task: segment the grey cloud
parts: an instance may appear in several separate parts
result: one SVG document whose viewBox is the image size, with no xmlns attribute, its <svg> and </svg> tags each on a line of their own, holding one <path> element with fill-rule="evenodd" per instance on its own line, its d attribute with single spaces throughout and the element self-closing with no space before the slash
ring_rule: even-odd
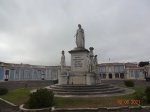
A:
<svg viewBox="0 0 150 112">
<path fill-rule="evenodd" d="M 0 0 L 0 50 L 1 54 L 0 57 L 0 61 L 35 64 L 48 65 L 60 65 L 61 50 L 65 51 L 67 65 L 70 65 L 70 54 L 67 52 L 75 47 L 75 37 L 74 37 L 78 24 L 80 23 L 85 31 L 86 47 L 87 49 L 92 46 L 95 47 L 94 54 L 98 54 L 99 63 L 104 62 L 108 62 L 109 57 L 112 62 L 142 61 L 143 60 L 145 61 L 150 59 L 150 54 L 149 49 L 150 47 L 149 42 L 150 30 L 149 32 L 150 24 L 150 4 L 149 0 L 110 0 L 93 0 L 81 0 L 62 0 L 64 1 L 56 0 L 4 0 Z"/>
</svg>

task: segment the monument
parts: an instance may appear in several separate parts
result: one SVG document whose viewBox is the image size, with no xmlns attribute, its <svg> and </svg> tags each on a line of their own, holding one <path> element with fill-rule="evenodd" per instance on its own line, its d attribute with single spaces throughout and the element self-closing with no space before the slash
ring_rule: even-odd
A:
<svg viewBox="0 0 150 112">
<path fill-rule="evenodd" d="M 91 96 L 98 97 L 96 96 L 117 95 L 127 93 L 128 90 L 123 89 L 115 86 L 113 85 L 105 84 L 101 83 L 100 77 L 98 75 L 98 71 L 97 66 L 98 64 L 97 55 L 94 55 L 93 50 L 95 49 L 92 47 L 90 47 L 89 50 L 85 48 L 85 39 L 84 30 L 82 29 L 80 23 L 78 26 L 79 28 L 76 33 L 75 35 L 76 39 L 76 47 L 72 50 L 68 51 L 71 55 L 71 70 L 69 74 L 67 72 L 66 74 L 65 67 L 66 65 L 65 60 L 65 56 L 64 51 L 62 51 L 61 62 L 61 72 L 58 76 L 58 84 L 52 85 L 50 87 L 46 87 L 49 89 L 53 91 L 55 95 L 63 97 L 67 96 L 68 97 L 78 97 L 76 96 L 82 97 L 80 96 L 87 97 Z M 131 93 L 135 92 L 133 91 L 129 92 Z"/>
<path fill-rule="evenodd" d="M 80 23 L 78 26 L 79 30 L 78 28 L 75 35 L 76 39 L 76 47 L 72 50 L 68 51 L 71 55 L 71 71 L 69 75 L 70 76 L 66 76 L 64 71 L 64 67 L 63 68 L 62 66 L 64 66 L 64 57 L 64 53 L 62 53 L 61 64 L 61 73 L 59 76 L 59 84 L 76 84 L 83 85 L 81 84 L 88 85 L 95 85 L 96 83 L 96 75 L 97 75 L 95 71 L 97 71 L 97 64 L 95 64 L 97 60 L 95 60 L 94 56 L 93 52 L 94 48 L 92 47 L 88 48 L 91 50 L 89 52 L 89 50 L 85 48 L 85 36 L 84 31 L 81 26 Z"/>
</svg>

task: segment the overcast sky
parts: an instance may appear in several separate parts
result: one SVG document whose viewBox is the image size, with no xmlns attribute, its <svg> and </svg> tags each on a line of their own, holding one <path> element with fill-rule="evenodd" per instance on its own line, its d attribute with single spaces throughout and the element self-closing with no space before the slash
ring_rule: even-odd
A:
<svg viewBox="0 0 150 112">
<path fill-rule="evenodd" d="M 22 63 L 26 64 L 49 65 L 60 65 L 61 50 L 65 50 L 66 61 L 67 65 L 70 65 L 71 56 L 68 52 L 76 47 L 75 40 L 74 36 L 78 28 L 78 24 L 81 24 L 85 32 L 85 46 L 88 50 L 89 47 L 94 47 L 94 54 L 98 54 L 98 62 L 101 63 L 109 62 L 109 57 L 111 62 L 131 62 L 150 61 L 150 0 L 0 0 L 0 61 L 10 63 Z"/>
</svg>

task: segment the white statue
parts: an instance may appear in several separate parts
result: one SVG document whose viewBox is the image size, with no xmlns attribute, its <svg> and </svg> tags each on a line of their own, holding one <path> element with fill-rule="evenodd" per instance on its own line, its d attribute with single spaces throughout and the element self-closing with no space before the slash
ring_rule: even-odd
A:
<svg viewBox="0 0 150 112">
<path fill-rule="evenodd" d="M 91 73 L 93 70 L 93 55 L 90 55 L 90 59 L 89 70 Z"/>
<path fill-rule="evenodd" d="M 94 58 L 94 72 L 97 73 L 97 68 L 98 62 L 97 55 L 95 55 Z"/>
<path fill-rule="evenodd" d="M 87 67 L 87 71 L 90 72 L 90 66 L 89 68 L 90 62 L 90 58 L 88 53 L 86 57 Z"/>
<path fill-rule="evenodd" d="M 90 59 L 89 64 L 89 72 L 92 72 L 93 71 L 94 59 L 93 60 L 94 55 L 93 52 L 94 48 L 92 47 L 88 48 L 90 49 L 89 56 L 89 61 Z"/>
<path fill-rule="evenodd" d="M 85 48 L 85 44 L 84 31 L 81 27 L 80 23 L 79 26 L 78 24 L 79 29 L 77 29 L 76 35 L 74 37 L 76 36 L 76 42 L 77 48 Z"/>
<path fill-rule="evenodd" d="M 62 55 L 60 65 L 61 63 L 61 73 L 65 72 L 65 65 L 66 67 L 65 58 L 64 51 L 62 51 Z"/>
</svg>

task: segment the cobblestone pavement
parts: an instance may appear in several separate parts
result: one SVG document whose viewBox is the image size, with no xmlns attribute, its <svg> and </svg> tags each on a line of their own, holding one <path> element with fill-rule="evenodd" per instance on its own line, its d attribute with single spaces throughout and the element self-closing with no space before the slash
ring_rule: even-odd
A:
<svg viewBox="0 0 150 112">
<path fill-rule="evenodd" d="M 48 86 L 53 84 L 53 81 L 47 80 L 49 81 L 12 81 L 4 82 L 0 82 L 0 87 L 5 87 L 9 89 L 11 89 L 24 88 L 27 83 L 28 88 L 29 87 L 37 87 L 41 86 L 40 87 L 44 86 Z M 18 107 L 14 107 L 9 105 L 6 103 L 2 101 L 0 101 L 0 112 L 19 112 L 19 111 Z M 124 80 L 102 80 L 102 83 L 111 84 L 109 85 L 123 86 L 124 84 Z M 150 86 L 150 81 L 140 80 L 133 80 L 136 87 L 137 86 Z M 145 112 L 144 110 L 143 112 Z"/>
</svg>

